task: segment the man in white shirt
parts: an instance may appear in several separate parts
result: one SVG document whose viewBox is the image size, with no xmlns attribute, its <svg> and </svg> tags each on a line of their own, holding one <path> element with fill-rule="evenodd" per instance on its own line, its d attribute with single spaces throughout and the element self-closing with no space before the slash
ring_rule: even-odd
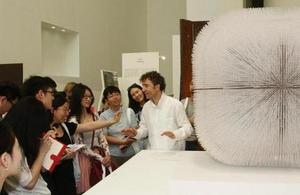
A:
<svg viewBox="0 0 300 195">
<path fill-rule="evenodd" d="M 148 149 L 161 150 L 185 150 L 185 139 L 190 136 L 192 132 L 192 128 L 190 123 L 187 117 L 183 106 L 181 102 L 171 97 L 167 96 L 164 92 L 166 86 L 164 77 L 162 77 L 159 73 L 155 71 L 150 71 L 141 76 L 140 80 L 142 84 L 144 93 L 149 101 L 144 106 L 142 111 L 141 118 L 140 127 L 136 129 L 131 128 L 122 130 L 124 135 L 138 139 L 148 136 L 149 142 Z"/>
</svg>

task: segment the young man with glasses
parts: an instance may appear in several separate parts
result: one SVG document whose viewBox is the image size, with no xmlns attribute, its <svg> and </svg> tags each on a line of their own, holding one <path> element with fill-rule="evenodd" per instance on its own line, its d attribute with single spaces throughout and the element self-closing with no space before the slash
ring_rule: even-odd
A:
<svg viewBox="0 0 300 195">
<path fill-rule="evenodd" d="M 56 83 L 52 79 L 48 77 L 32 76 L 29 78 L 23 83 L 22 94 L 23 97 L 27 97 L 29 96 L 34 97 L 38 100 L 43 103 L 44 107 L 48 110 L 50 110 L 52 107 L 52 102 L 54 98 L 54 95 L 56 91 L 55 89 L 56 87 Z"/>
</svg>

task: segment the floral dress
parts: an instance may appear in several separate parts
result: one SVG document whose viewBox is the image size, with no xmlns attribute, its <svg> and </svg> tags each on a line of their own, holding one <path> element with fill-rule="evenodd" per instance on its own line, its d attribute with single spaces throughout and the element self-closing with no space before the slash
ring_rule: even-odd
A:
<svg viewBox="0 0 300 195">
<path fill-rule="evenodd" d="M 93 142 L 93 146 L 99 146 L 105 150 L 106 155 L 108 154 L 109 156 L 109 152 L 108 143 L 103 133 L 102 129 L 98 129 L 90 132 L 88 132 L 77 134 L 74 135 L 74 142 L 77 144 L 85 144 L 86 146 L 84 149 L 80 150 L 74 160 L 74 172 L 77 190 L 77 193 L 82 193 L 90 189 L 90 177 L 91 163 L 90 158 L 94 158 L 98 160 L 102 160 L 102 157 L 98 154 L 94 152 L 90 149 L 92 145 L 92 141 Z M 78 123 L 75 116 L 72 116 L 69 121 L 72 122 L 79 124 Z M 99 116 L 98 115 L 94 113 L 93 116 L 94 121 L 99 120 Z M 93 138 L 93 131 L 94 133 L 94 141 Z"/>
</svg>

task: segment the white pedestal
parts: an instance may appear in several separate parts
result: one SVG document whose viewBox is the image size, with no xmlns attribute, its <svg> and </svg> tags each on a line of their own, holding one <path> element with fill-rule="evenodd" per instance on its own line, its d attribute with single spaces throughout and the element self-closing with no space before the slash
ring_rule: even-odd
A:
<svg viewBox="0 0 300 195">
<path fill-rule="evenodd" d="M 188 152 L 184 151 L 172 152 L 148 151 L 142 151 L 125 164 L 85 193 L 87 195 L 110 194 L 135 194 L 142 195 L 146 194 L 153 195 L 165 194 L 180 195 L 184 194 L 225 195 L 265 195 L 269 194 L 276 195 L 296 195 L 300 194 L 300 169 L 290 168 L 258 167 L 236 167 L 222 164 L 210 158 L 206 152 Z"/>
</svg>

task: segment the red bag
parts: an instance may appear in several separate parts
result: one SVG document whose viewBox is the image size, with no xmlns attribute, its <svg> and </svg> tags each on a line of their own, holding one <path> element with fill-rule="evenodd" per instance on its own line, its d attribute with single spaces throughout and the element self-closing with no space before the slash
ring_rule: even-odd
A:
<svg viewBox="0 0 300 195">
<path fill-rule="evenodd" d="M 90 181 L 90 185 L 91 187 L 98 183 L 100 181 L 105 177 L 109 175 L 112 171 L 113 171 L 117 168 L 111 161 L 111 166 L 107 167 L 106 167 L 98 160 L 91 158 L 91 162 Z M 105 151 L 104 149 L 98 146 L 93 146 L 94 134 L 96 132 L 93 132 L 92 143 L 92 148 L 90 148 L 94 151 L 97 150 L 99 154 L 103 157 L 105 157 L 106 156 Z"/>
</svg>

